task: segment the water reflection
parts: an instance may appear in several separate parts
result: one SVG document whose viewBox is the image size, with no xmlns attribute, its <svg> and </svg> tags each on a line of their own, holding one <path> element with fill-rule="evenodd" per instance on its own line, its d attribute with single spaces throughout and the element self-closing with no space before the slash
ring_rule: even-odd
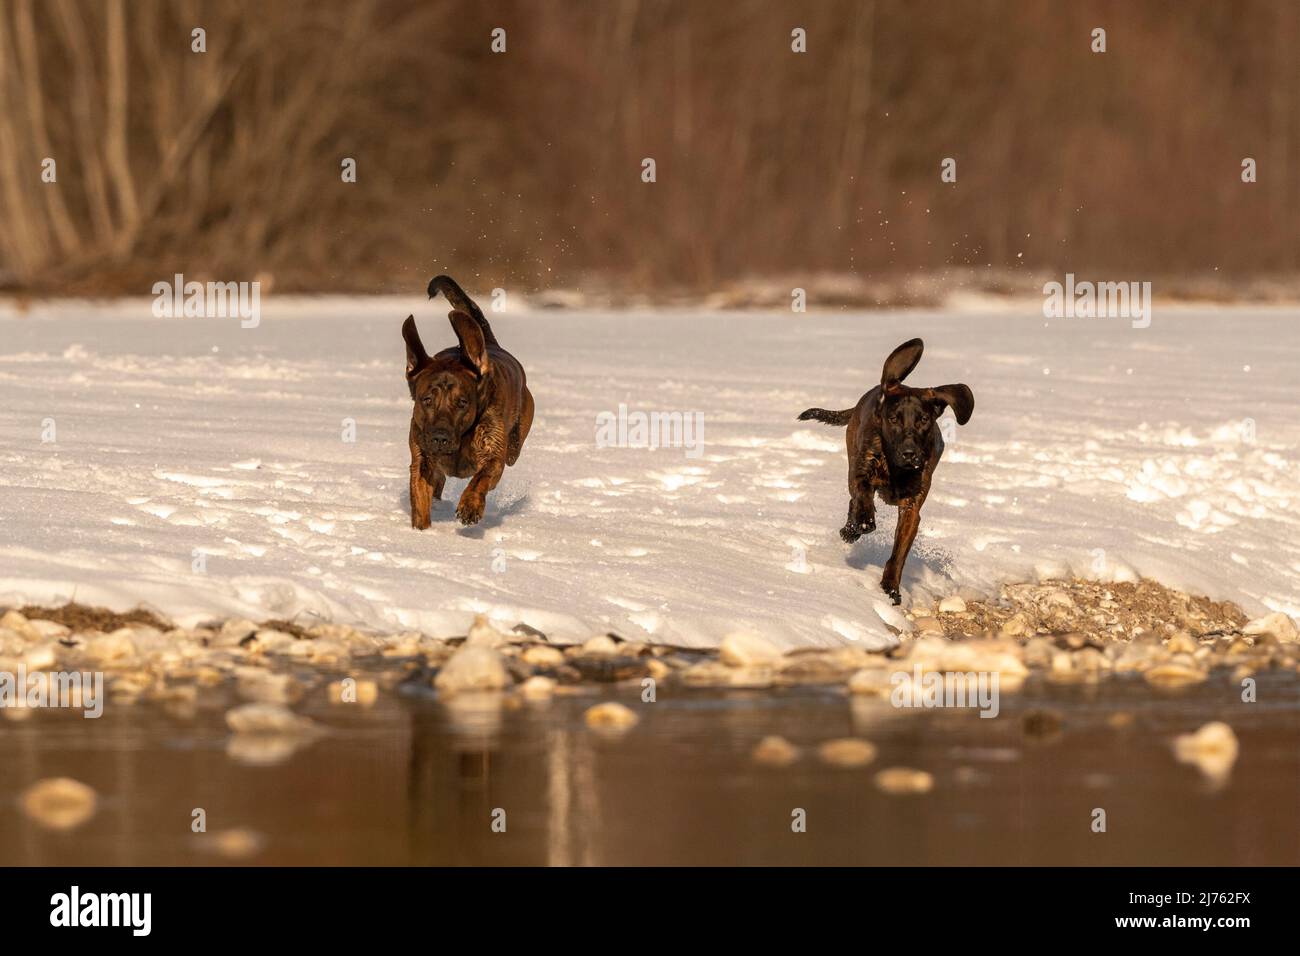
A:
<svg viewBox="0 0 1300 956">
<path fill-rule="evenodd" d="M 549 865 L 648 864 L 1294 864 L 1300 861 L 1300 693 L 1294 677 L 1261 675 L 1259 704 L 1242 704 L 1226 680 L 1172 694 L 1114 682 L 1100 688 L 1050 687 L 1032 681 L 991 720 L 969 711 L 904 711 L 830 690 L 665 694 L 643 706 L 634 690 L 619 698 L 645 716 L 619 739 L 591 733 L 581 715 L 598 697 L 561 697 L 539 704 L 491 693 L 441 703 L 429 694 L 384 694 L 370 710 L 306 702 L 298 709 L 329 730 L 310 741 L 231 737 L 220 706 L 201 706 L 183 717 L 146 705 L 109 707 L 97 722 L 54 711 L 0 723 L 0 864 L 354 864 Z M 39 779 L 68 776 L 92 786 L 99 797 L 91 820 L 66 833 L 42 829 L 23 813 L 20 794 Z M 1196 761 L 1177 760 L 1175 740 L 1217 719 L 1232 727 L 1238 746 L 1234 762 L 1214 762 L 1211 780 Z M 825 766 L 815 757 L 817 743 L 846 735 L 869 738 L 880 751 L 872 765 L 856 769 Z M 931 773 L 934 787 L 927 793 L 887 794 L 875 786 L 875 773 L 890 766 Z M 749 755 L 757 741 L 772 734 L 787 737 L 802 753 L 788 768 L 758 766 Z M 1106 809 L 1107 833 L 1095 833 L 1090 824 L 1096 807 Z M 204 809 L 208 835 L 190 830 L 195 808 Z M 792 813 L 802 810 L 807 832 L 792 832 Z"/>
</svg>

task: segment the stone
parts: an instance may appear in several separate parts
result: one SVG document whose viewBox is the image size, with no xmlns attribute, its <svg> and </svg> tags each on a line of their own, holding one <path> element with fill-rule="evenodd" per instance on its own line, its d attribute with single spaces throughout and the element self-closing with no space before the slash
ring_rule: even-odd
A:
<svg viewBox="0 0 1300 956">
<path fill-rule="evenodd" d="M 319 732 L 318 726 L 310 719 L 296 714 L 281 704 L 257 702 L 237 706 L 226 713 L 226 725 L 237 734 L 285 736 L 304 736 Z"/>
<path fill-rule="evenodd" d="M 468 692 L 501 690 L 511 682 L 501 654 L 490 646 L 464 644 L 444 664 L 434 680 L 434 686 L 440 693 L 449 694 Z"/>
<path fill-rule="evenodd" d="M 779 767 L 784 767 L 796 762 L 800 755 L 799 749 L 781 736 L 766 736 L 755 747 L 751 754 L 753 761 L 764 766 Z"/>
<path fill-rule="evenodd" d="M 343 680 L 331 682 L 328 688 L 328 698 L 330 703 L 340 705 L 357 705 L 368 708 L 372 706 L 377 702 L 378 694 L 378 687 L 375 681 L 350 679 L 354 682 L 350 686 L 345 684 Z"/>
<path fill-rule="evenodd" d="M 849 678 L 848 687 L 851 694 L 875 697 L 889 697 L 894 685 L 889 671 L 878 668 L 870 668 L 857 671 Z"/>
<path fill-rule="evenodd" d="M 1018 637 L 1033 634 L 1033 626 L 1024 614 L 1018 613 L 1004 621 L 998 634 L 1003 637 Z"/>
<path fill-rule="evenodd" d="M 607 635 L 598 635 L 586 641 L 577 649 L 577 653 L 588 656 L 612 656 L 620 653 L 618 642 Z"/>
<path fill-rule="evenodd" d="M 584 715 L 584 720 L 588 727 L 597 730 L 617 732 L 623 732 L 636 725 L 639 721 L 638 715 L 626 706 L 616 702 L 606 702 L 589 708 Z"/>
<path fill-rule="evenodd" d="M 733 667 L 746 667 L 766 665 L 772 665 L 782 657 L 782 651 L 765 637 L 751 632 L 735 632 L 725 636 L 721 642 L 720 659 L 726 664 Z"/>
<path fill-rule="evenodd" d="M 1211 782 L 1220 785 L 1226 782 L 1238 756 L 1239 746 L 1237 738 L 1231 727 L 1225 723 L 1216 721 L 1204 725 L 1194 733 L 1177 736 L 1174 742 L 1175 757 L 1181 762 L 1195 765 Z"/>
<path fill-rule="evenodd" d="M 466 644 L 476 646 L 498 647 L 510 642 L 511 637 L 503 633 L 493 626 L 486 615 L 480 614 L 475 617 L 468 634 Z"/>
<path fill-rule="evenodd" d="M 957 594 L 943 598 L 938 605 L 938 611 L 941 613 L 964 613 L 967 609 L 967 605 L 965 600 Z"/>
<path fill-rule="evenodd" d="M 933 776 L 929 773 L 918 769 L 903 767 L 891 767 L 880 771 L 875 776 L 875 784 L 881 791 L 894 795 L 920 794 L 929 792 L 933 787 Z"/>
<path fill-rule="evenodd" d="M 913 623 L 915 632 L 919 635 L 937 635 L 942 636 L 945 632 L 942 622 L 938 619 L 930 616 L 923 616 L 915 619 Z"/>
<path fill-rule="evenodd" d="M 519 688 L 521 695 L 527 700 L 548 700 L 554 695 L 557 682 L 550 677 L 535 675 L 524 681 Z"/>
<path fill-rule="evenodd" d="M 565 660 L 563 652 L 552 646 L 534 645 L 526 648 L 521 652 L 520 659 L 524 662 L 539 667 L 557 667 L 563 664 Z"/>
<path fill-rule="evenodd" d="M 841 738 L 824 742 L 818 746 L 818 756 L 823 763 L 838 767 L 849 768 L 865 766 L 875 759 L 877 748 L 868 741 L 857 738 Z"/>
<path fill-rule="evenodd" d="M 21 802 L 24 813 L 40 826 L 57 831 L 65 831 L 74 829 L 89 820 L 96 813 L 97 795 L 91 787 L 71 778 L 59 777 L 43 779 L 23 792 Z"/>
<path fill-rule="evenodd" d="M 136 647 L 132 639 L 130 631 L 126 629 L 119 629 L 109 634 L 102 634 L 87 641 L 84 649 L 87 656 L 94 662 L 102 666 L 124 664 L 133 661 L 136 655 Z"/>
<path fill-rule="evenodd" d="M 1300 638 L 1295 624 L 1289 616 L 1281 612 L 1275 612 L 1247 623 L 1242 629 L 1243 634 L 1254 637 L 1269 636 L 1282 643 L 1295 643 L 1300 642 Z"/>
</svg>

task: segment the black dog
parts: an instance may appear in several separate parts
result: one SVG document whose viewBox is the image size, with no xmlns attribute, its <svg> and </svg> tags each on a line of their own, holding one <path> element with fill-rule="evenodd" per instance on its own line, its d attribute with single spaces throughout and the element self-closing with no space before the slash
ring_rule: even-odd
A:
<svg viewBox="0 0 1300 956">
<path fill-rule="evenodd" d="M 875 529 L 875 494 L 899 509 L 893 550 L 883 572 L 881 587 L 897 605 L 901 602 L 899 587 L 902 570 L 919 527 L 919 516 L 945 445 L 936 421 L 947 406 L 952 408 L 958 424 L 965 425 L 974 410 L 973 392 L 963 383 L 919 390 L 900 384 L 922 358 L 923 342 L 914 338 L 895 349 L 884 362 L 881 384 L 863 395 L 855 407 L 836 412 L 814 407 L 799 414 L 799 420 L 814 420 L 833 425 L 847 425 L 848 481 L 850 500 L 847 522 L 839 534 L 849 544 Z"/>
<path fill-rule="evenodd" d="M 480 309 L 449 276 L 432 278 L 427 289 L 431 299 L 441 290 L 454 308 L 448 316 L 460 344 L 429 357 L 422 344 L 412 315 L 406 319 L 401 330 L 406 346 L 406 380 L 415 403 L 410 428 L 410 490 L 412 527 L 423 530 L 429 527 L 432 499 L 441 497 L 447 476 L 462 478 L 473 476 L 457 503 L 456 515 L 465 526 L 477 523 L 483 516 L 486 494 L 497 486 L 506 466 L 515 464 L 532 423 L 534 405 L 523 368 L 499 343 Z"/>
</svg>

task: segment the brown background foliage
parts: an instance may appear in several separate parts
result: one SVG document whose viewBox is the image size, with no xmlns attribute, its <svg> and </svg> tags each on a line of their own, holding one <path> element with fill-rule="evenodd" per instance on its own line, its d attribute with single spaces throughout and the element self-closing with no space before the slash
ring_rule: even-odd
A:
<svg viewBox="0 0 1300 956">
<path fill-rule="evenodd" d="M 1296 272 L 1300 261 L 1300 4 L 1288 0 L 925 0 L 696 0 L 516 0 L 512 2 L 357 0 L 306 3 L 179 0 L 0 0 L 0 285 L 44 291 L 146 291 L 171 273 L 228 280 L 273 276 L 277 289 L 381 291 L 419 288 L 435 270 L 531 290 L 605 282 L 638 289 L 709 289 L 741 277 L 816 272 L 877 276 L 976 269 L 1100 272 L 1119 279 L 1180 272 L 1233 278 Z M 58 160 L 58 184 L 40 182 L 41 159 Z M 957 159 L 958 183 L 939 182 L 942 158 Z M 1241 183 L 1241 160 L 1258 160 L 1259 183 Z M 791 53 L 790 30 L 807 29 L 808 53 Z M 342 158 L 357 159 L 358 183 L 340 182 Z M 490 52 L 489 32 L 507 29 L 507 53 Z M 190 52 L 190 30 L 207 30 L 207 53 Z M 1090 31 L 1106 28 L 1108 52 L 1091 53 Z M 640 182 L 642 158 L 656 159 L 658 182 Z"/>
</svg>

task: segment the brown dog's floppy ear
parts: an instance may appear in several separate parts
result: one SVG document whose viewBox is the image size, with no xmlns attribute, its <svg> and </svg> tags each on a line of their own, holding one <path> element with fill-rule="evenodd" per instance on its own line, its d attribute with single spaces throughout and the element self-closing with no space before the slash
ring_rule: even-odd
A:
<svg viewBox="0 0 1300 956">
<path fill-rule="evenodd" d="M 951 407 L 959 425 L 963 425 L 968 422 L 973 412 L 974 402 L 973 394 L 970 388 L 964 384 L 952 384 L 934 388 L 923 389 L 923 396 L 928 400 L 936 402 L 946 407 Z"/>
<path fill-rule="evenodd" d="M 924 346 L 921 338 L 914 338 L 902 344 L 893 351 L 885 361 L 882 372 L 881 384 L 883 393 L 906 378 L 915 367 L 921 358 Z"/>
<path fill-rule="evenodd" d="M 406 378 L 414 397 L 414 379 L 420 370 L 428 361 L 428 356 L 421 342 L 413 315 L 407 317 L 402 326 L 402 335 L 406 345 Z"/>
<path fill-rule="evenodd" d="M 461 349 L 468 361 L 480 378 L 487 375 L 490 368 L 490 363 L 483 331 L 478 322 L 464 311 L 454 310 L 449 315 L 449 320 L 458 338 Z"/>
</svg>

